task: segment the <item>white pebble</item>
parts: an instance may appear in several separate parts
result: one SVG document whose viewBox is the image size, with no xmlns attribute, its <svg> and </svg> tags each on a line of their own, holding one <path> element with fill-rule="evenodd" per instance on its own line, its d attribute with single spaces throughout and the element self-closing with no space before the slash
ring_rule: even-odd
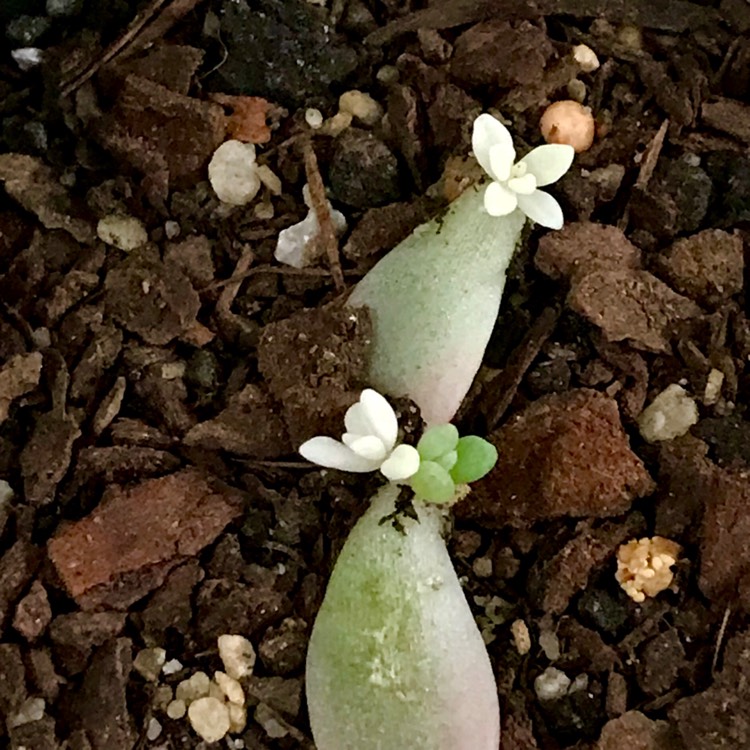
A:
<svg viewBox="0 0 750 750">
<path fill-rule="evenodd" d="M 699 417 L 696 403 L 679 384 L 672 384 L 655 397 L 652 403 L 642 411 L 637 420 L 640 432 L 643 438 L 649 443 L 670 440 L 686 434 L 692 425 L 696 424 Z"/>
<path fill-rule="evenodd" d="M 214 676 L 214 680 L 220 689 L 224 697 L 230 702 L 244 707 L 245 701 L 245 695 L 239 681 L 223 672 L 217 671 Z"/>
<path fill-rule="evenodd" d="M 180 224 L 173 220 L 167 220 L 164 226 L 166 235 L 169 240 L 176 238 L 180 234 L 181 230 Z"/>
<path fill-rule="evenodd" d="M 587 674 L 583 673 L 577 675 L 571 683 L 568 690 L 568 694 L 572 694 L 576 692 L 584 691 L 588 689 L 589 682 L 589 678 Z"/>
<path fill-rule="evenodd" d="M 289 735 L 289 730 L 280 719 L 274 710 L 270 708 L 267 704 L 261 702 L 255 710 L 254 717 L 255 721 L 262 727 L 268 736 L 273 739 L 279 739 Z"/>
<path fill-rule="evenodd" d="M 187 711 L 187 707 L 184 701 L 177 699 L 179 700 L 174 700 L 169 703 L 166 708 L 166 714 L 171 719 L 178 720 L 184 717 Z"/>
<path fill-rule="evenodd" d="M 540 701 L 550 701 L 558 699 L 562 697 L 566 694 L 571 683 L 571 681 L 564 672 L 553 667 L 548 667 L 544 672 L 537 676 L 534 682 L 534 687 L 536 694 Z"/>
<path fill-rule="evenodd" d="M 472 564 L 472 569 L 476 576 L 480 578 L 488 578 L 492 576 L 493 572 L 493 562 L 491 557 L 487 556 L 475 558 Z"/>
<path fill-rule="evenodd" d="M 319 235 L 320 228 L 315 212 L 312 209 L 302 221 L 283 230 L 279 233 L 274 257 L 280 262 L 295 268 L 302 268 L 312 265 L 320 256 L 323 249 L 322 244 L 316 241 Z M 342 235 L 347 226 L 346 219 L 342 213 L 332 208 L 329 205 L 332 221 L 337 235 Z"/>
<path fill-rule="evenodd" d="M 133 662 L 133 667 L 146 679 L 152 681 L 156 681 L 165 662 L 166 652 L 163 648 L 156 647 L 142 650 L 138 652 Z"/>
<path fill-rule="evenodd" d="M 214 191 L 220 200 L 231 205 L 245 205 L 254 199 L 260 189 L 261 183 L 256 164 L 255 148 L 253 144 L 247 144 L 237 140 L 229 140 L 220 145 L 213 155 L 208 167 L 208 177 Z"/>
<path fill-rule="evenodd" d="M 198 671 L 189 678 L 180 682 L 177 686 L 175 693 L 175 698 L 183 700 L 187 703 L 208 695 L 209 693 L 211 682 L 206 672 Z"/>
<path fill-rule="evenodd" d="M 322 126 L 323 120 L 323 116 L 320 110 L 313 108 L 308 108 L 305 112 L 305 118 L 307 125 L 313 129 L 318 129 Z"/>
<path fill-rule="evenodd" d="M 4 479 L 0 479 L 0 510 L 7 504 L 8 504 L 15 494 L 10 484 Z"/>
<path fill-rule="evenodd" d="M 528 627 L 522 619 L 516 619 L 511 625 L 511 631 L 517 651 L 521 655 L 526 655 L 531 650 L 531 639 Z"/>
<path fill-rule="evenodd" d="M 548 660 L 555 661 L 560 657 L 560 645 L 558 637 L 554 632 L 547 630 L 543 630 L 539 636 L 539 644 Z"/>
<path fill-rule="evenodd" d="M 224 737 L 230 729 L 230 718 L 228 709 L 218 698 L 208 697 L 202 697 L 191 703 L 188 709 L 188 718 L 195 732 L 204 740 L 209 743 L 216 742 Z"/>
<path fill-rule="evenodd" d="M 148 235 L 142 222 L 135 217 L 122 215 L 109 215 L 98 221 L 97 228 L 97 236 L 105 243 L 127 252 L 133 251 L 148 242 Z"/>
<path fill-rule="evenodd" d="M 353 117 L 351 113 L 341 111 L 336 113 L 333 117 L 327 119 L 321 127 L 320 132 L 330 136 L 335 137 L 350 127 Z"/>
<path fill-rule="evenodd" d="M 161 685 L 154 690 L 153 704 L 156 709 L 164 710 L 173 701 L 173 690 L 171 686 L 165 685 Z"/>
<path fill-rule="evenodd" d="M 184 666 L 176 659 L 172 659 L 165 664 L 162 671 L 165 675 L 171 675 L 176 673 L 180 671 Z"/>
<path fill-rule="evenodd" d="M 230 732 L 235 733 L 242 732 L 245 728 L 247 720 L 247 713 L 245 707 L 232 703 L 228 703 L 227 706 L 229 712 L 230 724 Z"/>
<path fill-rule="evenodd" d="M 147 729 L 146 736 L 149 741 L 153 741 L 157 739 L 160 735 L 162 731 L 162 725 L 157 719 L 152 717 L 149 722 Z"/>
<path fill-rule="evenodd" d="M 9 729 L 40 720 L 43 718 L 45 710 L 45 703 L 44 698 L 27 698 L 16 713 L 8 717 L 7 722 Z"/>
<path fill-rule="evenodd" d="M 14 49 L 10 54 L 20 69 L 25 72 L 41 64 L 44 54 L 42 49 L 30 47 Z"/>
<path fill-rule="evenodd" d="M 600 67 L 600 63 L 596 54 L 590 47 L 584 44 L 578 44 L 573 49 L 573 57 L 583 72 L 589 73 L 594 71 Z"/>
<path fill-rule="evenodd" d="M 218 639 L 218 651 L 226 672 L 229 676 L 237 680 L 252 675 L 256 659 L 255 649 L 250 641 L 242 636 L 238 635 L 222 634 Z"/>
<path fill-rule="evenodd" d="M 719 399 L 725 377 L 723 372 L 715 368 L 712 368 L 708 375 L 703 398 L 704 405 L 715 405 Z"/>
<path fill-rule="evenodd" d="M 351 90 L 341 95 L 339 99 L 339 108 L 341 112 L 348 113 L 364 124 L 372 127 L 378 123 L 382 118 L 384 113 L 381 105 L 368 94 L 358 90 Z"/>
</svg>

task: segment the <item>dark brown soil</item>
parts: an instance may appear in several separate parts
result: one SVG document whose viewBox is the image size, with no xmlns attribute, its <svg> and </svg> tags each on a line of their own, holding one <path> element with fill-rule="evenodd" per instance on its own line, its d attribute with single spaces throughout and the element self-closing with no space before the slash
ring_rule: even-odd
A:
<svg viewBox="0 0 750 750">
<path fill-rule="evenodd" d="M 476 175 L 468 161 L 472 120 L 492 108 L 510 121 L 520 150 L 540 144 L 539 118 L 549 102 L 578 95 L 596 116 L 597 138 L 553 191 L 562 200 L 567 224 L 559 233 L 533 230 L 515 259 L 485 365 L 459 416 L 461 431 L 488 435 L 501 451 L 498 466 L 457 509 L 449 547 L 491 654 L 502 702 L 502 750 L 730 750 L 750 747 L 750 474 L 749 317 L 745 264 L 750 238 L 750 8 L 745 0 L 330 0 L 154 0 L 148 3 L 82 2 L 4 3 L 0 10 L 6 42 L 0 74 L 0 746 L 20 750 L 119 750 L 205 747 L 184 719 L 167 718 L 163 691 L 196 672 L 222 669 L 215 639 L 226 632 L 244 634 L 259 653 L 254 675 L 246 681 L 248 726 L 222 746 L 260 750 L 313 749 L 304 703 L 304 649 L 335 557 L 378 479 L 315 470 L 294 449 L 313 434 L 337 434 L 343 413 L 366 383 L 370 319 L 343 307 L 347 290 L 386 252 Z M 233 210 L 219 203 L 207 181 L 206 162 L 229 136 L 257 144 L 258 160 L 281 179 L 281 194 L 264 188 L 251 205 Z M 301 186 L 322 180 L 349 227 L 340 240 L 324 223 L 317 265 L 297 271 L 272 259 L 278 232 L 306 216 Z M 654 534 L 682 546 L 670 589 L 637 605 L 614 580 L 618 546 Z M 687 435 L 655 445 L 642 440 L 636 419 L 646 404 L 675 382 L 696 399 L 700 418 Z M 339 94 L 355 89 L 368 93 L 383 109 L 372 119 L 314 131 L 305 123 L 306 108 L 335 116 Z M 145 229 L 145 241 L 126 251 L 97 239 L 97 221 L 113 214 L 135 217 Z M 534 681 L 551 667 L 566 673 L 572 687 L 554 700 L 539 700 Z M 163 647 L 177 670 L 150 676 L 132 662 L 144 648 Z M 571 57 L 572 46 L 584 43 L 596 51 L 602 66 L 583 74 Z M 8 52 L 31 46 L 43 50 L 43 63 L 25 71 Z M 418 422 L 413 405 L 399 402 L 407 434 Z M 519 620 L 528 628 L 532 648 L 519 650 Z"/>
</svg>

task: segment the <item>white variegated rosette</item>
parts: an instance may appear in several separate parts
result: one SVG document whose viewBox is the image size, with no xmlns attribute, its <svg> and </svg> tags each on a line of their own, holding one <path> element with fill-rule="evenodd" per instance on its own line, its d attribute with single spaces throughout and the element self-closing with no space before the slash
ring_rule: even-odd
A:
<svg viewBox="0 0 750 750">
<path fill-rule="evenodd" d="M 552 184 L 561 178 L 571 166 L 575 153 L 571 146 L 562 144 L 550 144 L 539 146 L 517 162 L 511 134 L 501 122 L 489 114 L 482 114 L 475 120 L 472 137 L 472 147 L 476 159 L 493 181 L 486 189 L 484 195 L 484 207 L 490 215 L 498 217 L 510 214 L 517 208 L 531 220 L 547 228 L 560 229 L 563 225 L 563 215 L 561 207 L 554 197 L 538 188 Z"/>
<path fill-rule="evenodd" d="M 388 479 L 395 482 L 406 480 L 417 472 L 420 462 L 419 454 L 413 446 L 397 444 L 398 432 L 398 422 L 394 411 L 386 399 L 374 389 L 364 389 L 359 401 L 347 410 L 345 417 L 345 431 L 340 441 L 324 436 L 316 436 L 301 445 L 298 452 L 309 461 L 325 467 L 360 473 L 364 473 L 379 470 Z"/>
</svg>

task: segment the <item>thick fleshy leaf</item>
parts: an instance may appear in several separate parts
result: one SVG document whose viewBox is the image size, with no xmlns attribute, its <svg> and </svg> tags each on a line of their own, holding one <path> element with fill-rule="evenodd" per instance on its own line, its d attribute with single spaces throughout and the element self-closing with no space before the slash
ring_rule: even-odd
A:
<svg viewBox="0 0 750 750">
<path fill-rule="evenodd" d="M 481 114 L 474 122 L 472 137 L 472 149 L 477 160 L 487 174 L 494 177 L 490 155 L 491 149 L 496 146 L 501 146 L 506 154 L 510 154 L 510 165 L 516 159 L 511 135 L 507 128 L 495 118 L 488 114 Z"/>
<path fill-rule="evenodd" d="M 497 750 L 499 743 L 498 689 L 486 649 L 441 536 L 442 519 L 441 508 L 414 503 L 418 521 L 402 515 L 400 526 L 390 523 L 399 491 L 392 483 L 381 490 L 348 538 L 338 557 L 314 626 L 307 655 L 306 692 L 312 732 L 317 750 Z"/>
<path fill-rule="evenodd" d="M 420 465 L 420 455 L 414 447 L 406 444 L 401 444 L 395 448 L 389 457 L 380 465 L 380 471 L 385 477 L 391 481 L 401 481 L 409 478 L 415 474 L 418 470 Z"/>
<path fill-rule="evenodd" d="M 529 173 L 519 177 L 511 178 L 507 183 L 508 188 L 514 192 L 519 194 L 528 195 L 534 192 L 537 187 L 537 182 L 535 176 Z"/>
<path fill-rule="evenodd" d="M 342 436 L 341 440 L 347 447 L 351 448 L 353 443 L 363 437 L 363 435 L 357 433 L 345 432 Z"/>
<path fill-rule="evenodd" d="M 360 437 L 348 444 L 348 447 L 358 455 L 366 459 L 380 462 L 384 460 L 387 454 L 386 449 L 382 441 L 379 437 L 372 435 L 369 435 Z"/>
<path fill-rule="evenodd" d="M 358 401 L 349 408 L 345 415 L 345 427 L 348 433 L 358 436 L 373 434 L 373 427 L 370 423 L 366 412 L 362 404 Z"/>
<path fill-rule="evenodd" d="M 381 439 L 387 451 L 392 450 L 396 442 L 398 431 L 398 423 L 396 415 L 388 401 L 379 393 L 372 389 L 364 389 L 360 397 L 360 402 L 371 428 L 370 434 L 375 435 Z"/>
<path fill-rule="evenodd" d="M 514 211 L 518 204 L 517 194 L 497 182 L 492 182 L 486 189 L 484 195 L 484 205 L 487 213 L 494 217 L 506 216 Z"/>
<path fill-rule="evenodd" d="M 448 503 L 453 499 L 455 492 L 455 484 L 448 471 L 438 464 L 432 461 L 422 461 L 416 474 L 411 478 L 410 483 L 418 498 L 426 502 L 441 504 Z"/>
<path fill-rule="evenodd" d="M 564 221 L 562 210 L 556 199 L 544 191 L 537 190 L 530 195 L 523 195 L 519 194 L 517 197 L 518 206 L 525 215 L 533 221 L 545 227 L 553 229 L 561 229 L 563 225 Z"/>
<path fill-rule="evenodd" d="M 368 378 L 369 385 L 390 397 L 408 397 L 417 403 L 427 425 L 451 422 L 481 363 L 484 351 L 496 321 L 507 267 L 527 218 L 518 210 L 501 219 L 489 215 L 484 206 L 484 189 L 468 189 L 437 219 L 420 227 L 378 262 L 353 290 L 348 303 L 351 307 L 367 306 L 372 317 L 373 329 Z"/>
<path fill-rule="evenodd" d="M 569 169 L 575 155 L 573 147 L 566 144 L 548 144 L 537 147 L 519 161 L 519 164 L 525 164 L 529 172 L 536 177 L 538 187 L 542 187 L 558 181 Z"/>
<path fill-rule="evenodd" d="M 452 450 L 434 459 L 434 462 L 449 472 L 451 471 L 457 461 L 458 455 L 456 450 Z"/>
<path fill-rule="evenodd" d="M 300 446 L 299 453 L 306 459 L 321 466 L 359 473 L 364 473 L 376 470 L 381 462 L 367 459 L 358 455 L 342 443 L 329 437 L 317 436 L 307 441 Z"/>
<path fill-rule="evenodd" d="M 498 454 L 495 446 L 488 441 L 476 436 L 467 436 L 460 439 L 457 446 L 457 461 L 449 473 L 456 484 L 468 484 L 486 475 L 496 463 Z"/>
<path fill-rule="evenodd" d="M 459 436 L 458 430 L 453 424 L 447 423 L 429 428 L 422 436 L 418 442 L 417 449 L 422 459 L 427 460 L 434 460 L 455 449 L 458 442 Z"/>
<path fill-rule="evenodd" d="M 507 181 L 510 177 L 515 157 L 515 152 L 512 147 L 508 148 L 506 144 L 496 144 L 490 148 L 490 158 L 491 170 L 490 175 L 496 180 L 503 182 Z"/>
</svg>

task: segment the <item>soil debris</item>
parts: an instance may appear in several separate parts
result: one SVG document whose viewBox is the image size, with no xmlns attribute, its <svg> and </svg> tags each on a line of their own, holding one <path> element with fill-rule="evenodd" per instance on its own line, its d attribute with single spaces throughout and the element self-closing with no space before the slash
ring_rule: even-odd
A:
<svg viewBox="0 0 750 750">
<path fill-rule="evenodd" d="M 509 523 L 520 526 L 559 516 L 584 516 L 603 517 L 626 512 L 634 499 L 652 493 L 654 485 L 641 460 L 631 449 L 621 423 L 616 401 L 588 388 L 542 397 L 490 436 L 499 453 L 499 461 L 489 475 L 474 485 L 470 496 L 455 509 L 459 516 L 476 519 L 493 526 Z"/>
</svg>

